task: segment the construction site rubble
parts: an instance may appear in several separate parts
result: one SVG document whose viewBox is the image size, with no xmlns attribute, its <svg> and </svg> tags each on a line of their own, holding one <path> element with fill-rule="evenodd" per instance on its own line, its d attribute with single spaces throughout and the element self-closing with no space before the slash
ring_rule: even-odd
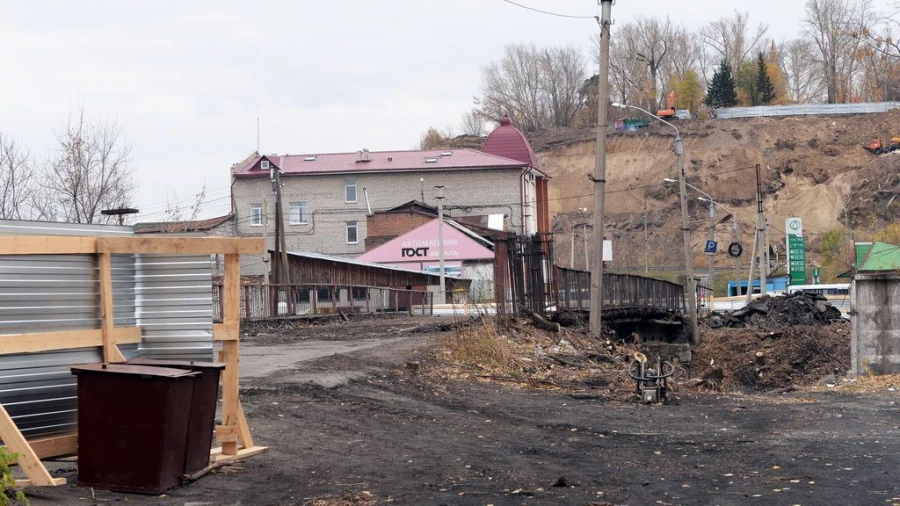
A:
<svg viewBox="0 0 900 506">
<path fill-rule="evenodd" d="M 772 296 L 766 295 L 752 301 L 745 307 L 734 311 L 724 312 L 714 312 L 704 319 L 707 326 L 713 329 L 725 327 L 753 327 L 766 330 L 773 330 L 784 326 L 805 325 L 825 325 L 842 319 L 841 312 L 826 300 L 825 296 L 803 292 Z"/>
</svg>

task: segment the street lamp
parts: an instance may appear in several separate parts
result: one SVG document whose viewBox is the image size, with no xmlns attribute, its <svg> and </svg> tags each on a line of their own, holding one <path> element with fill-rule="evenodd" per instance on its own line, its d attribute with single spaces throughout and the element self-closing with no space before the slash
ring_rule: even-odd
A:
<svg viewBox="0 0 900 506">
<path fill-rule="evenodd" d="M 710 203 L 709 204 L 709 241 L 715 241 L 714 229 L 715 227 L 715 215 L 716 203 L 710 195 L 699 188 L 689 183 L 685 183 L 686 186 L 705 196 L 707 198 L 698 197 L 698 200 Z M 711 292 L 714 293 L 714 278 L 714 252 L 710 257 L 708 264 L 708 281 Z M 676 180 L 669 178 L 664 178 L 664 182 L 669 184 L 676 183 Z"/>
<path fill-rule="evenodd" d="M 634 109 L 642 112 L 662 123 L 674 129 L 676 133 L 674 148 L 678 163 L 678 178 L 680 194 L 684 248 L 684 255 L 687 295 L 689 316 L 692 328 L 692 344 L 699 344 L 699 335 L 697 318 L 696 295 L 693 268 L 693 258 L 691 248 L 691 236 L 688 218 L 688 213 L 686 197 L 686 184 L 684 168 L 683 139 L 677 127 L 671 123 L 660 118 L 646 110 L 638 107 L 626 104 L 612 103 L 612 107 Z"/>
</svg>

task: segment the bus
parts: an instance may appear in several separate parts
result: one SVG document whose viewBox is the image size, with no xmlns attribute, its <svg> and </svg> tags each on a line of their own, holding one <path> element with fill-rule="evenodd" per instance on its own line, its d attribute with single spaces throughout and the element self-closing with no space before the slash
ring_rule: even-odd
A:
<svg viewBox="0 0 900 506">
<path fill-rule="evenodd" d="M 849 296 L 850 290 L 850 285 L 847 283 L 843 284 L 827 284 L 805 285 L 790 285 L 787 290 L 788 293 L 807 292 L 805 293 L 823 295 L 830 299 L 830 296 Z"/>
</svg>

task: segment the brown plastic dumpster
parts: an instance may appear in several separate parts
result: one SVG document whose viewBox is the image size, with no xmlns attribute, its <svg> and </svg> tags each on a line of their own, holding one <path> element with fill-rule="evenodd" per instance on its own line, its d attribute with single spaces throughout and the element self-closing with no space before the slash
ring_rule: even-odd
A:
<svg viewBox="0 0 900 506">
<path fill-rule="evenodd" d="M 77 377 L 78 413 L 78 484 L 120 491 L 159 494 L 179 483 L 184 472 L 189 418 L 195 379 L 200 373 L 180 369 L 122 364 L 97 364 L 72 367 L 72 371 Z"/>
<path fill-rule="evenodd" d="M 224 363 L 166 360 L 161 360 L 142 358 L 137 358 L 125 362 L 126 364 L 183 369 L 201 373 L 194 383 L 193 399 L 190 408 L 190 418 L 188 430 L 185 467 L 184 474 L 195 474 L 205 469 L 210 464 L 210 454 L 213 438 L 220 372 L 226 367 Z"/>
</svg>

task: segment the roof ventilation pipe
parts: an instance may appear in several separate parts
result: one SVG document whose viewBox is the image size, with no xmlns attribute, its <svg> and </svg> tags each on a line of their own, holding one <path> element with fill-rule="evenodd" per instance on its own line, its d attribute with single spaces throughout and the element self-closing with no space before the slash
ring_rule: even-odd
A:
<svg viewBox="0 0 900 506">
<path fill-rule="evenodd" d="M 363 190 L 367 208 L 368 216 L 372 216 L 373 215 L 367 191 L 367 188 L 363 187 Z"/>
</svg>

